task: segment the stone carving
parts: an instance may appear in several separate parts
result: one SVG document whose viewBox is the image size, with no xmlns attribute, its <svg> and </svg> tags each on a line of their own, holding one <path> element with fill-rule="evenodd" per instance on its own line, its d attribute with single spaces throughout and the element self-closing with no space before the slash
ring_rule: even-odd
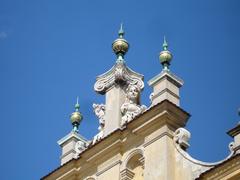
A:
<svg viewBox="0 0 240 180">
<path fill-rule="evenodd" d="M 115 81 L 117 82 L 126 81 L 125 75 L 126 77 L 126 72 L 124 72 L 123 64 L 121 63 L 117 63 L 117 65 L 115 69 L 114 75 L 115 77 Z"/>
<path fill-rule="evenodd" d="M 154 97 L 154 93 L 153 92 L 149 95 L 150 103 L 151 104 L 152 104 L 153 98 Z"/>
<path fill-rule="evenodd" d="M 106 90 L 116 83 L 119 84 L 137 84 L 142 90 L 144 87 L 144 82 L 142 81 L 143 77 L 143 75 L 137 73 L 132 70 L 128 67 L 126 65 L 124 62 L 117 62 L 110 70 L 103 74 L 97 77 L 97 80 L 94 86 L 94 89 L 97 93 L 104 94 L 106 93 Z"/>
<path fill-rule="evenodd" d="M 104 120 L 105 110 L 105 105 L 103 104 L 95 104 L 94 102 L 93 107 L 95 115 L 99 118 L 99 126 L 98 130 L 101 131 L 102 131 L 105 124 L 105 118 Z"/>
<path fill-rule="evenodd" d="M 139 105 L 139 97 L 140 89 L 135 83 L 134 85 L 130 84 L 127 89 L 127 97 L 125 101 L 121 107 L 121 111 L 123 116 L 122 117 L 122 125 L 130 121 L 135 117 L 141 113 L 146 110 L 146 106 L 144 105 Z"/>
<path fill-rule="evenodd" d="M 229 143 L 229 147 L 228 145 L 230 152 L 234 152 L 235 144 L 236 143 L 233 142 Z"/>
<path fill-rule="evenodd" d="M 100 140 L 102 139 L 104 134 L 103 135 L 103 130 L 102 130 L 97 134 L 95 135 L 92 141 L 92 144 L 94 144 Z"/>
<path fill-rule="evenodd" d="M 78 158 L 80 153 L 84 150 L 86 149 L 86 143 L 85 143 L 81 141 L 77 141 L 75 145 L 75 148 L 74 149 L 76 153 L 75 156 L 75 158 Z"/>
<path fill-rule="evenodd" d="M 185 129 L 183 128 L 179 128 L 175 131 L 174 135 L 174 139 L 177 144 L 179 144 L 180 147 L 185 150 L 190 146 L 189 143 L 188 143 L 191 136 L 191 133 Z"/>
</svg>

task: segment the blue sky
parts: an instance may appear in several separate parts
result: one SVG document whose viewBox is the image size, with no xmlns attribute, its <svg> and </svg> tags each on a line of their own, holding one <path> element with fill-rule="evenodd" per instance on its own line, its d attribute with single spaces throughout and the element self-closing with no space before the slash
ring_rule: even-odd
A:
<svg viewBox="0 0 240 180">
<path fill-rule="evenodd" d="M 223 159 L 228 153 L 228 145 L 231 140 L 224 132 L 235 126 L 240 119 L 237 115 L 237 110 L 240 105 L 240 86 L 239 82 L 240 72 L 240 60 L 239 56 L 240 48 L 240 13 L 238 0 L 226 1 L 212 0 L 192 1 L 180 0 L 130 1 L 124 0 L 120 1 L 106 0 L 98 1 L 88 0 L 76 1 L 43 0 L 39 1 L 29 0 L 0 0 L 0 79 L 1 85 L 0 92 L 1 146 L 0 150 L 1 158 L 1 170 L 0 179 L 9 180 L 22 179 L 29 180 L 38 179 L 54 169 L 60 165 L 60 149 L 56 142 L 71 130 L 69 115 L 74 109 L 75 100 L 78 95 L 81 109 L 84 119 L 80 127 L 80 133 L 89 139 L 97 132 L 97 120 L 92 111 L 92 103 L 99 103 L 104 102 L 104 97 L 96 94 L 93 89 L 96 76 L 108 70 L 114 63 L 116 58 L 111 48 L 111 44 L 116 38 L 120 23 L 123 22 L 127 40 L 130 44 L 130 49 L 125 59 L 129 67 L 145 76 L 145 89 L 142 95 L 142 104 L 150 105 L 148 98 L 151 91 L 146 82 L 161 71 L 161 66 L 158 59 L 158 54 L 161 48 L 164 34 L 169 42 L 169 48 L 174 57 L 171 66 L 171 70 L 186 82 L 181 90 L 181 107 L 192 115 L 186 128 L 192 133 L 189 152 L 195 158 L 207 161 L 213 161 Z"/>
</svg>

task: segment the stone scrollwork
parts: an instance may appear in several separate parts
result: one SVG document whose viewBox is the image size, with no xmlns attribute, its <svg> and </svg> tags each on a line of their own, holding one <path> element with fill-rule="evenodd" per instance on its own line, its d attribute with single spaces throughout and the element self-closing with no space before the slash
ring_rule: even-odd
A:
<svg viewBox="0 0 240 180">
<path fill-rule="evenodd" d="M 126 77 L 126 72 L 124 71 L 123 64 L 122 63 L 118 63 L 116 66 L 114 73 L 115 81 L 119 82 L 122 81 L 126 81 L 125 75 Z"/>
<path fill-rule="evenodd" d="M 191 133 L 185 129 L 183 128 L 179 128 L 175 131 L 174 136 L 174 140 L 181 148 L 185 150 L 190 146 L 189 144 L 189 140 L 191 136 Z"/>
<path fill-rule="evenodd" d="M 127 96 L 125 102 L 121 107 L 122 117 L 122 125 L 130 121 L 135 117 L 140 114 L 144 111 L 146 110 L 146 106 L 142 105 L 139 105 L 139 95 L 140 91 L 141 91 L 139 86 L 135 84 L 130 84 L 127 89 L 126 92 L 127 92 Z"/>
<path fill-rule="evenodd" d="M 93 107 L 95 115 L 99 118 L 99 126 L 98 130 L 101 131 L 102 131 L 105 124 L 105 118 L 104 120 L 105 110 L 105 105 L 103 104 L 95 104 L 94 102 Z"/>
<path fill-rule="evenodd" d="M 233 142 L 229 143 L 229 147 L 228 145 L 230 152 L 234 152 L 235 144 L 236 143 Z"/>
<path fill-rule="evenodd" d="M 108 88 L 109 88 L 116 83 L 119 84 L 137 84 L 142 90 L 144 87 L 144 82 L 142 81 L 143 77 L 143 75 L 137 73 L 132 70 L 126 66 L 126 64 L 122 62 L 117 62 L 110 70 L 103 74 L 97 77 L 97 80 L 94 86 L 94 90 L 99 93 L 101 94 L 105 94 Z"/>
</svg>

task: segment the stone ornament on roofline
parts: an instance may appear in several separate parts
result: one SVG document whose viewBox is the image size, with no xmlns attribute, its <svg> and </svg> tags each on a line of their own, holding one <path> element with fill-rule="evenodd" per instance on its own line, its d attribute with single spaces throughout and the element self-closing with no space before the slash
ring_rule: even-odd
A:
<svg viewBox="0 0 240 180">
<path fill-rule="evenodd" d="M 105 125 L 105 118 L 104 120 L 105 112 L 105 107 L 107 107 L 103 104 L 96 104 L 94 103 L 93 105 L 93 109 L 96 116 L 98 117 L 99 121 L 99 126 L 98 128 L 99 132 L 98 134 L 94 136 L 92 143 L 94 144 L 98 141 L 103 138 L 103 129 Z"/>
<path fill-rule="evenodd" d="M 75 148 L 74 149 L 76 153 L 75 156 L 75 158 L 78 158 L 80 153 L 86 149 L 87 148 L 87 144 L 81 141 L 77 141 L 75 145 Z"/>
<path fill-rule="evenodd" d="M 95 104 L 94 102 L 93 107 L 93 109 L 96 116 L 98 117 L 99 121 L 99 125 L 98 130 L 101 131 L 102 131 L 105 124 L 105 118 L 104 120 L 105 110 L 105 105 L 103 104 Z"/>
<path fill-rule="evenodd" d="M 132 84 L 137 84 L 142 90 L 144 87 L 144 82 L 142 81 L 143 77 L 143 75 L 137 73 L 132 70 L 128 67 L 126 65 L 124 62 L 116 62 L 116 64 L 107 72 L 97 77 L 97 80 L 94 86 L 94 90 L 98 93 L 103 94 L 105 94 L 107 90 L 108 89 L 116 83 L 117 84 L 127 84 L 125 85 Z"/>
<path fill-rule="evenodd" d="M 184 150 L 185 150 L 190 146 L 189 144 L 189 140 L 191 136 L 191 133 L 187 130 L 184 128 L 179 128 L 175 131 L 174 136 L 174 141 Z"/>
<path fill-rule="evenodd" d="M 146 110 L 146 106 L 144 105 L 139 105 L 139 97 L 140 91 L 141 91 L 139 86 L 135 84 L 130 84 L 127 89 L 127 96 L 125 102 L 121 107 L 121 111 L 123 116 L 122 117 L 122 125 L 130 121 L 140 114 Z"/>
</svg>

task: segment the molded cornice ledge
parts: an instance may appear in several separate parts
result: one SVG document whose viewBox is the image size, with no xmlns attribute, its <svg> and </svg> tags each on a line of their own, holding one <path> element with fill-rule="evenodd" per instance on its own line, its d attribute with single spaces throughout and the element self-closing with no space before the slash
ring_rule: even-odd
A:
<svg viewBox="0 0 240 180">
<path fill-rule="evenodd" d="M 185 127 L 186 124 L 190 116 L 190 114 L 185 111 L 174 104 L 167 100 L 164 100 L 146 111 L 134 120 L 127 124 L 128 129 L 131 129 L 133 133 L 137 134 L 141 134 L 146 133 L 149 131 L 153 131 L 160 128 L 162 126 L 167 125 L 173 132 L 180 127 Z"/>
</svg>

